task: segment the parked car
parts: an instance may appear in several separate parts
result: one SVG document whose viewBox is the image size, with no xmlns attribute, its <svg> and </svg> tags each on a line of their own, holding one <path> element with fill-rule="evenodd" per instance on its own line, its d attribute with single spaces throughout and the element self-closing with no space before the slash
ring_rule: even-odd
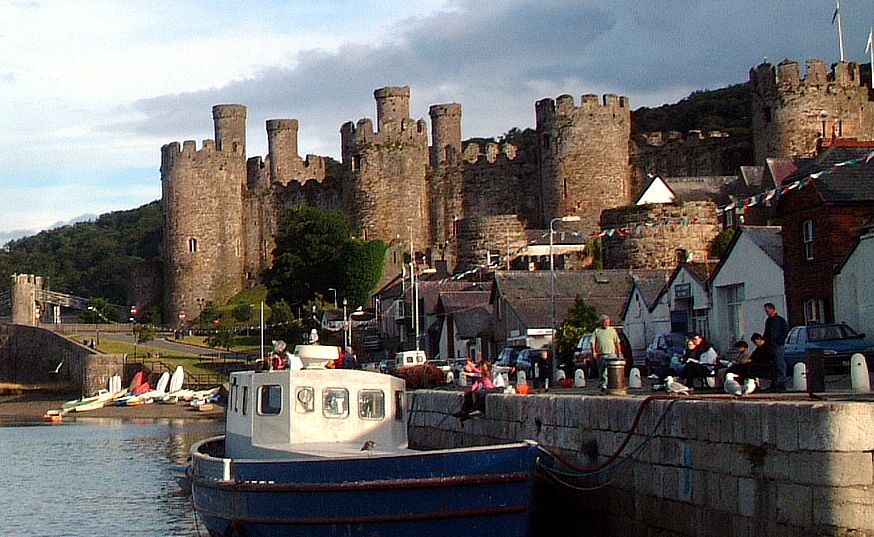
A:
<svg viewBox="0 0 874 537">
<path fill-rule="evenodd" d="M 577 344 L 574 354 L 574 369 L 582 369 L 586 374 L 587 378 L 593 378 L 597 377 L 597 362 L 593 359 L 592 348 L 592 342 L 593 332 L 582 335 Z M 619 335 L 621 350 L 625 363 L 626 374 L 634 367 L 633 352 L 629 341 L 621 327 L 614 327 Z"/>
<path fill-rule="evenodd" d="M 448 375 L 452 369 L 451 364 L 447 360 L 435 359 L 427 360 L 426 363 L 438 368 L 442 371 L 444 375 L 444 379 L 449 379 Z"/>
<path fill-rule="evenodd" d="M 686 350 L 686 343 L 689 339 L 685 334 L 672 332 L 654 337 L 652 341 L 645 351 L 645 364 L 648 371 L 653 372 L 667 366 L 668 370 L 672 367 L 671 360 L 674 355 L 682 355 Z"/>
<path fill-rule="evenodd" d="M 787 366 L 787 371 L 791 374 L 796 363 L 804 361 L 806 352 L 811 349 L 823 349 L 825 368 L 832 371 L 848 372 L 850 357 L 856 353 L 865 353 L 870 369 L 873 362 L 871 354 L 874 349 L 874 342 L 865 339 L 865 333 L 858 333 L 845 323 L 829 323 L 794 327 L 788 333 L 784 347 L 784 355 Z"/>
<path fill-rule="evenodd" d="M 499 354 L 494 366 L 495 373 L 508 374 L 508 378 L 512 381 L 516 380 L 517 362 L 522 353 L 532 349 L 525 347 L 505 347 Z M 522 367 L 530 378 L 528 371 L 531 365 L 530 359 L 523 359 Z"/>
</svg>

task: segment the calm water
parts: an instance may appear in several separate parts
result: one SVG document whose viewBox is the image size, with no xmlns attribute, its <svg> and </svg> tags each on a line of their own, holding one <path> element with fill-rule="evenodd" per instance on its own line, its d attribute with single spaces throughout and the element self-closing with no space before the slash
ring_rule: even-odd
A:
<svg viewBox="0 0 874 537">
<path fill-rule="evenodd" d="M 195 420 L 153 420 L 137 421 L 114 419 L 87 418 L 59 424 L 0 424 L 0 532 L 4 535 L 57 537 L 116 537 L 120 535 L 193 537 L 207 534 L 195 519 L 189 497 L 182 495 L 172 473 L 172 467 L 187 463 L 190 444 L 196 441 L 223 432 L 223 422 Z"/>
</svg>

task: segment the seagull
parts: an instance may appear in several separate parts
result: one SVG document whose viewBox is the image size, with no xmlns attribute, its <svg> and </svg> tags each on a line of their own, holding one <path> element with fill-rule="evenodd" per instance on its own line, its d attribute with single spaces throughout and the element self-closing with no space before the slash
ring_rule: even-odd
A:
<svg viewBox="0 0 874 537">
<path fill-rule="evenodd" d="M 369 440 L 365 442 L 361 448 L 360 451 L 366 451 L 371 452 L 375 449 L 376 445 L 376 444 L 373 440 Z"/>
<path fill-rule="evenodd" d="M 756 389 L 758 385 L 756 379 L 752 378 L 747 378 L 743 385 L 742 392 L 744 395 L 753 393 Z"/>
<path fill-rule="evenodd" d="M 56 367 L 53 371 L 49 371 L 49 374 L 58 374 L 60 369 L 62 366 L 64 362 L 63 359 Z"/>
<path fill-rule="evenodd" d="M 738 382 L 736 373 L 727 372 L 725 376 L 724 384 L 724 388 L 725 392 L 732 395 L 739 396 L 743 394 L 743 387 L 740 382 Z"/>
<path fill-rule="evenodd" d="M 668 376 L 665 380 L 665 385 L 667 393 L 671 394 L 680 395 L 689 395 L 690 388 L 679 382 L 675 380 L 673 376 Z"/>
</svg>

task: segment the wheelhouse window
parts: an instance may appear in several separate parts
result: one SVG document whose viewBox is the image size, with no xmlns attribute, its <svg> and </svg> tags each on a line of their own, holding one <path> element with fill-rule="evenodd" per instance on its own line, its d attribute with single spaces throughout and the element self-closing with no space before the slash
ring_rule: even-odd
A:
<svg viewBox="0 0 874 537">
<path fill-rule="evenodd" d="M 369 420 L 382 420 L 385 416 L 385 394 L 380 390 L 361 390 L 358 394 L 358 410 L 359 418 Z"/>
<path fill-rule="evenodd" d="M 405 405 L 405 401 L 404 392 L 400 390 L 395 392 L 395 419 L 399 421 L 404 421 Z"/>
<path fill-rule="evenodd" d="M 242 386 L 242 404 L 241 411 L 243 415 L 247 415 L 248 399 L 248 386 Z"/>
<path fill-rule="evenodd" d="M 813 232 L 813 220 L 807 220 L 803 222 L 802 229 L 802 235 L 805 259 L 810 260 L 814 260 L 813 249 L 813 243 L 814 239 Z"/>
<path fill-rule="evenodd" d="M 264 385 L 259 387 L 258 408 L 259 414 L 266 415 L 277 415 L 281 413 L 282 409 L 282 388 L 278 385 Z"/>
<path fill-rule="evenodd" d="M 314 391 L 313 387 L 307 386 L 300 386 L 296 388 L 295 397 L 295 411 L 299 413 L 309 413 L 314 411 Z"/>
<path fill-rule="evenodd" d="M 349 414 L 349 394 L 347 389 L 343 388 L 327 388 L 323 390 L 323 416 L 330 418 L 346 418 Z"/>
</svg>

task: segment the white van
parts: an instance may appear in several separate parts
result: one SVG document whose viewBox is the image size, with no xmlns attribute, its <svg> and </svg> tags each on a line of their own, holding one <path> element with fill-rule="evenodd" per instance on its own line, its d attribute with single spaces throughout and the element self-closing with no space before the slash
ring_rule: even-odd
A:
<svg viewBox="0 0 874 537">
<path fill-rule="evenodd" d="M 421 365 L 427 361 L 425 350 L 412 350 L 410 351 L 401 351 L 396 354 L 396 367 L 403 367 Z"/>
</svg>

